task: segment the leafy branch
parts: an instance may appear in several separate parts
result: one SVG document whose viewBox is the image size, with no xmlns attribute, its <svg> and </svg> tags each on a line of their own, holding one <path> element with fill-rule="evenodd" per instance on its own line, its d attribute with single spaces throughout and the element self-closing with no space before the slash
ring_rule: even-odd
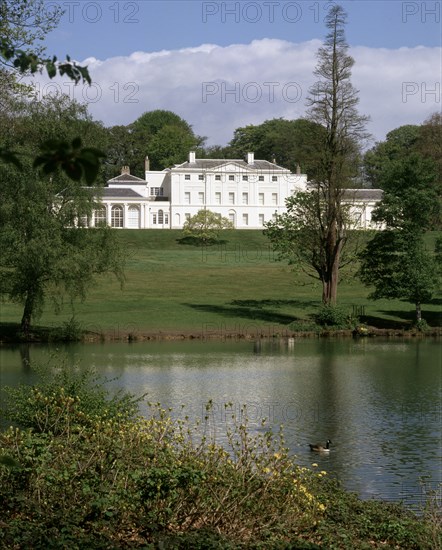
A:
<svg viewBox="0 0 442 550">
<path fill-rule="evenodd" d="M 71 143 L 54 139 L 45 141 L 41 147 L 42 153 L 34 160 L 33 167 L 42 169 L 43 173 L 48 174 L 55 172 L 60 167 L 69 178 L 75 181 L 80 181 L 83 176 L 88 184 L 92 184 L 96 180 L 100 165 L 100 159 L 106 155 L 96 148 L 81 148 L 81 139 L 77 137 Z"/>
<path fill-rule="evenodd" d="M 45 68 L 50 79 L 54 78 L 58 72 L 60 76 L 67 76 L 77 84 L 81 81 L 91 84 L 91 78 L 87 67 L 80 66 L 67 55 L 65 62 L 59 62 L 56 56 L 44 59 L 40 57 L 35 53 L 15 48 L 7 39 L 0 37 L 0 56 L 13 65 L 22 74 L 29 71 L 32 75 L 38 72 L 42 73 Z"/>
<path fill-rule="evenodd" d="M 35 159 L 33 164 L 34 168 L 41 168 L 44 174 L 54 173 L 59 168 L 63 170 L 69 178 L 75 181 L 80 181 L 83 177 L 88 184 L 92 184 L 96 178 L 99 170 L 100 160 L 106 155 L 96 148 L 81 148 L 81 138 L 76 138 L 70 143 L 65 141 L 54 139 L 43 142 L 40 148 L 42 153 Z M 91 78 L 87 67 L 80 66 L 67 56 L 65 62 L 59 62 L 56 56 L 49 58 L 42 58 L 34 52 L 28 52 L 14 47 L 7 38 L 0 37 L 0 57 L 11 63 L 21 74 L 29 72 L 33 74 L 46 70 L 50 80 L 59 74 L 61 76 L 66 76 L 77 84 L 81 82 L 91 84 Z M 22 169 L 22 165 L 16 152 L 6 147 L 0 147 L 0 162 L 14 165 L 17 169 Z"/>
</svg>

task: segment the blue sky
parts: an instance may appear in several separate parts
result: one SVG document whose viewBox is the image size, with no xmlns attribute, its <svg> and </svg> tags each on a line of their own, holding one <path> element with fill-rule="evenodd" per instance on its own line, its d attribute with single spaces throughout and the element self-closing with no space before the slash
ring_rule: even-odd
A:
<svg viewBox="0 0 442 550">
<path fill-rule="evenodd" d="M 198 134 L 208 136 L 208 144 L 227 143 L 236 127 L 278 117 L 295 118 L 305 115 L 305 99 L 312 84 L 317 50 L 325 35 L 324 17 L 333 2 L 272 0 L 231 2 L 202 1 L 59 0 L 47 2 L 47 9 L 56 4 L 67 10 L 58 28 L 49 34 L 45 43 L 48 52 L 62 58 L 67 54 L 88 64 L 93 78 L 96 94 L 78 87 L 68 92 L 77 99 L 88 102 L 92 114 L 107 125 L 130 123 L 144 112 L 159 108 L 172 110 L 187 120 Z M 360 91 L 360 111 L 372 117 L 369 129 L 376 140 L 383 139 L 387 131 L 403 124 L 420 123 L 433 112 L 441 109 L 441 1 L 370 1 L 348 0 L 340 3 L 348 13 L 346 37 L 356 62 L 353 72 L 353 83 Z M 47 80 L 40 78 L 41 93 L 50 93 Z M 66 91 L 69 85 L 60 81 L 53 84 Z"/>
<path fill-rule="evenodd" d="M 322 39 L 325 31 L 322 19 L 331 3 L 306 0 L 290 1 L 237 1 L 233 2 L 170 0 L 159 1 L 149 0 L 66 1 L 56 2 L 66 10 L 60 26 L 47 37 L 48 50 L 62 57 L 67 53 L 78 59 L 92 56 L 102 59 L 115 56 L 129 55 L 135 51 L 153 51 L 185 48 L 198 46 L 204 43 L 213 43 L 223 46 L 234 44 L 245 44 L 257 39 L 274 38 L 295 42 L 301 42 L 315 38 Z M 389 48 L 441 45 L 440 2 L 363 0 L 339 2 L 348 13 L 347 39 L 350 45 Z"/>
</svg>

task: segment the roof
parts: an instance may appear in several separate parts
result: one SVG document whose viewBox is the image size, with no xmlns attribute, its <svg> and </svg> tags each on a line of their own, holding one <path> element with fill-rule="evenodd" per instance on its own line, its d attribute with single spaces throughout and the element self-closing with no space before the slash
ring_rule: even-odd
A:
<svg viewBox="0 0 442 550">
<path fill-rule="evenodd" d="M 102 198 L 144 198 L 140 194 L 129 188 L 109 188 L 107 187 L 102 189 Z"/>
<path fill-rule="evenodd" d="M 173 166 L 172 170 L 185 170 L 189 169 L 202 170 L 206 170 L 215 169 L 227 164 L 235 164 L 242 168 L 250 170 L 273 170 L 289 171 L 289 170 L 278 165 L 265 160 L 254 160 L 254 162 L 250 164 L 242 159 L 197 159 L 191 163 L 187 161 L 181 164 Z"/>
<path fill-rule="evenodd" d="M 108 184 L 112 183 L 125 184 L 134 184 L 145 185 L 147 182 L 143 179 L 130 174 L 121 174 L 107 181 Z"/>
<path fill-rule="evenodd" d="M 343 195 L 345 199 L 359 200 L 370 201 L 378 201 L 382 200 L 383 195 L 383 191 L 380 189 L 370 189 L 363 188 L 359 189 L 348 189 L 344 190 L 344 194 Z"/>
</svg>

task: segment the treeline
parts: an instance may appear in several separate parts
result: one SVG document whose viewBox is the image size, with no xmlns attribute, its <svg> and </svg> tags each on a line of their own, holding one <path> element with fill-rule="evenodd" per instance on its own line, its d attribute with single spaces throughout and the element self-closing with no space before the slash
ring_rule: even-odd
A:
<svg viewBox="0 0 442 550">
<path fill-rule="evenodd" d="M 108 179 L 119 174 L 122 165 L 128 165 L 135 176 L 144 177 L 144 160 L 148 154 L 151 170 L 160 170 L 185 161 L 190 150 L 196 150 L 198 158 L 244 158 L 249 151 L 253 151 L 256 158 L 274 162 L 293 171 L 298 167 L 312 179 L 317 175 L 318 153 L 326 136 L 325 127 L 304 118 L 292 120 L 274 118 L 257 125 L 249 125 L 235 129 L 231 141 L 226 145 L 205 146 L 207 138 L 196 134 L 189 123 L 171 111 L 155 110 L 143 114 L 133 122 L 125 126 L 114 126 L 104 129 L 104 140 L 101 145 L 106 154 L 104 165 L 105 175 Z M 369 187 L 386 189 L 402 170 L 411 174 L 419 171 L 427 173 L 439 190 L 442 186 L 442 113 L 435 112 L 420 125 L 403 125 L 388 133 L 385 140 L 378 142 L 364 154 L 355 153 L 352 187 Z"/>
</svg>

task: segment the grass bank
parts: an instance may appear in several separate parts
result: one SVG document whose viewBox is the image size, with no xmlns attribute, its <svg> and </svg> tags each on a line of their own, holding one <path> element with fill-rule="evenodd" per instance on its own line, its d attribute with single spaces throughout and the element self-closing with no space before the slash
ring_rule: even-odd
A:
<svg viewBox="0 0 442 550">
<path fill-rule="evenodd" d="M 75 549 L 159 548 L 226 549 L 298 549 L 357 550 L 380 549 L 435 550 L 441 545 L 440 509 L 430 506 L 423 516 L 418 517 L 399 506 L 375 501 L 364 502 L 344 490 L 314 463 L 308 468 L 298 466 L 285 447 L 282 436 L 263 430 L 256 436 L 250 435 L 245 419 L 231 425 L 226 446 L 218 446 L 210 428 L 211 409 L 208 403 L 206 423 L 191 427 L 185 417 L 173 420 L 160 406 L 152 406 L 152 414 L 147 420 L 136 417 L 137 400 L 129 395 L 108 396 L 101 386 L 86 376 L 66 369 L 48 369 L 38 385 L 8 390 L 6 416 L 18 426 L 0 433 L 0 548 Z"/>
<path fill-rule="evenodd" d="M 220 337 L 232 335 L 259 336 L 285 335 L 300 330 L 316 330 L 311 318 L 320 308 L 321 290 L 320 284 L 302 274 L 295 275 L 287 264 L 278 262 L 267 239 L 258 231 L 229 231 L 224 234 L 222 243 L 202 248 L 179 243 L 183 233 L 179 231 L 146 230 L 138 231 L 122 230 L 117 234 L 127 255 L 126 280 L 123 290 L 111 276 L 101 277 L 90 291 L 85 303 L 75 303 L 73 309 L 67 303 L 59 316 L 53 313 L 49 299 L 38 323 L 40 328 L 35 334 L 37 339 L 46 337 L 52 332 L 52 336 L 73 334 L 79 330 L 88 331 L 91 338 L 117 339 L 170 336 L 175 337 Z M 413 305 L 399 300 L 382 300 L 374 302 L 368 299 L 369 290 L 353 277 L 345 276 L 339 286 L 339 304 L 350 314 L 359 315 L 361 322 L 385 331 L 399 331 L 410 327 L 413 319 Z M 7 339 L 16 333 L 21 314 L 21 307 L 5 302 L 1 306 L 0 319 L 3 338 Z M 431 329 L 441 327 L 440 307 L 442 293 L 423 306 L 423 315 Z M 430 242 L 435 240 L 434 234 L 428 237 Z"/>
</svg>

